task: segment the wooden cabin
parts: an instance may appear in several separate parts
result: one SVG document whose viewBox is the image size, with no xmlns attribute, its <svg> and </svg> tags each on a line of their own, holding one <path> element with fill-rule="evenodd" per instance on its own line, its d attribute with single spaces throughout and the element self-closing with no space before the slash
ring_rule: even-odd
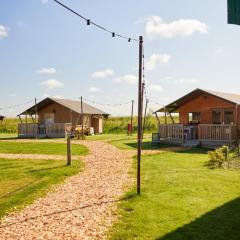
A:
<svg viewBox="0 0 240 240">
<path fill-rule="evenodd" d="M 238 141 L 240 134 L 240 95 L 234 94 L 211 91 L 199 89 L 195 89 L 195 90 L 178 99 L 155 112 L 159 124 L 158 133 L 153 133 L 153 142 L 158 142 L 188 146 L 195 146 L 200 145 L 206 147 L 217 147 L 225 144 L 232 145 Z M 165 120 L 162 124 L 157 114 L 160 112 L 165 114 Z M 166 120 L 167 115 L 171 117 L 173 123 L 167 124 Z M 172 116 L 178 114 L 179 121 L 176 123 Z"/>
<path fill-rule="evenodd" d="M 27 109 L 18 116 L 21 122 L 18 126 L 18 136 L 23 138 L 30 137 L 28 138 L 35 137 L 41 138 L 46 137 L 54 138 L 57 137 L 65 137 L 66 131 L 67 126 L 74 130 L 75 128 L 83 123 L 84 127 L 91 129 L 91 134 L 101 134 L 103 131 L 103 118 L 106 118 L 110 115 L 82 101 L 82 113 L 81 110 L 81 100 L 73 100 L 54 98 L 50 98 L 48 97 L 35 105 Z M 32 120 L 30 124 L 28 121 L 31 116 Z"/>
</svg>

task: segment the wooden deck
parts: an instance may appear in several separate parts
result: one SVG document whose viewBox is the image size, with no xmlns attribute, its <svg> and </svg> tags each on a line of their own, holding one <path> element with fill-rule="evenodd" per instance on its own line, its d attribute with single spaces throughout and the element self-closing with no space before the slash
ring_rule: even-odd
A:
<svg viewBox="0 0 240 240">
<path fill-rule="evenodd" d="M 64 138 L 66 135 L 66 127 L 69 126 L 69 123 L 56 123 L 48 125 L 41 125 L 33 123 L 29 123 L 27 124 L 18 124 L 18 137 L 21 138 Z"/>
<path fill-rule="evenodd" d="M 157 142 L 170 144 L 185 145 L 185 146 L 189 143 L 190 146 L 194 141 L 195 145 L 200 145 L 204 147 L 217 147 L 225 144 L 227 145 L 231 145 L 237 141 L 237 125 L 230 125 L 226 124 L 222 125 L 214 124 L 200 124 L 196 126 L 189 125 L 175 124 L 160 124 L 159 127 L 159 132 L 152 135 L 152 139 L 153 143 Z"/>
</svg>

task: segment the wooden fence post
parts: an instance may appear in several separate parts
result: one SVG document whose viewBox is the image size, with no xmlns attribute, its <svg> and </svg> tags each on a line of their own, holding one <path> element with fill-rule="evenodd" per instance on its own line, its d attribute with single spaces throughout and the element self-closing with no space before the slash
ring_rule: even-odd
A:
<svg viewBox="0 0 240 240">
<path fill-rule="evenodd" d="M 71 165 L 71 138 L 70 134 L 68 134 L 67 139 L 67 166 Z"/>
</svg>

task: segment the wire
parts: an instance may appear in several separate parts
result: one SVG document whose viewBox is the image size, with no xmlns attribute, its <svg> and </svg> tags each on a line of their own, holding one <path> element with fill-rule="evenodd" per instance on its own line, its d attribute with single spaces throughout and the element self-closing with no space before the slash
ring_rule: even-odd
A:
<svg viewBox="0 0 240 240">
<path fill-rule="evenodd" d="M 8 106 L 2 107 L 0 107 L 0 110 L 10 109 L 17 108 L 32 102 L 35 100 L 33 99 L 31 100 L 30 100 L 26 102 L 20 104 Z"/>
<path fill-rule="evenodd" d="M 101 30 L 102 30 L 111 34 L 112 37 L 117 37 L 121 38 L 126 39 L 129 41 L 127 42 L 135 41 L 139 42 L 139 40 L 135 38 L 124 36 L 115 32 L 116 31 L 112 31 L 96 23 L 85 17 L 79 13 L 69 7 L 57 0 L 52 0 L 61 6 L 74 14 L 79 17 L 86 21 L 86 22 L 88 26 L 92 24 L 93 25 Z"/>
<path fill-rule="evenodd" d="M 114 104 L 106 103 L 101 103 L 94 101 L 84 98 L 83 99 L 84 101 L 94 104 L 105 106 L 121 106 L 126 105 L 132 102 L 132 100 L 129 101 L 124 103 L 118 103 Z"/>
</svg>

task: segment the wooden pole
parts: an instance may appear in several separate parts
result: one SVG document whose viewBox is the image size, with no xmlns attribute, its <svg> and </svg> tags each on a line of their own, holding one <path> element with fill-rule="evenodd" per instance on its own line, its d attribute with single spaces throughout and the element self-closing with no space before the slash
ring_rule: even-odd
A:
<svg viewBox="0 0 240 240">
<path fill-rule="evenodd" d="M 36 130 L 36 134 L 35 132 L 36 136 L 35 134 L 36 140 L 38 137 L 38 128 L 37 115 L 37 100 L 35 97 L 35 118 Z"/>
<path fill-rule="evenodd" d="M 157 119 L 159 126 L 161 124 L 160 121 L 159 117 L 158 116 L 156 111 L 155 114 L 155 115 Z"/>
<path fill-rule="evenodd" d="M 134 104 L 134 100 L 132 100 L 132 104 L 131 115 L 131 134 L 130 132 L 131 136 L 133 132 L 133 114 Z"/>
<path fill-rule="evenodd" d="M 171 111 L 169 114 L 173 124 L 175 124 L 174 120 L 171 114 Z"/>
<path fill-rule="evenodd" d="M 166 108 L 164 108 L 165 118 L 165 124 L 167 124 L 167 117 Z"/>
<path fill-rule="evenodd" d="M 137 155 L 137 194 L 140 195 L 140 169 L 141 157 L 142 139 L 142 76 L 143 56 L 143 38 L 141 35 L 139 38 L 139 74 L 138 93 L 138 136 Z"/>
<path fill-rule="evenodd" d="M 145 129 L 146 119 L 147 109 L 148 103 L 148 99 L 146 99 L 145 108 L 144 116 L 143 125 L 143 130 L 142 137 L 143 137 Z"/>
<path fill-rule="evenodd" d="M 70 134 L 68 134 L 67 139 L 67 166 L 71 165 L 71 139 Z"/>
<path fill-rule="evenodd" d="M 84 133 L 83 122 L 84 124 L 83 117 L 83 108 L 82 95 L 81 98 L 81 121 L 82 135 L 81 133 L 82 137 L 82 140 L 84 140 Z"/>
</svg>

